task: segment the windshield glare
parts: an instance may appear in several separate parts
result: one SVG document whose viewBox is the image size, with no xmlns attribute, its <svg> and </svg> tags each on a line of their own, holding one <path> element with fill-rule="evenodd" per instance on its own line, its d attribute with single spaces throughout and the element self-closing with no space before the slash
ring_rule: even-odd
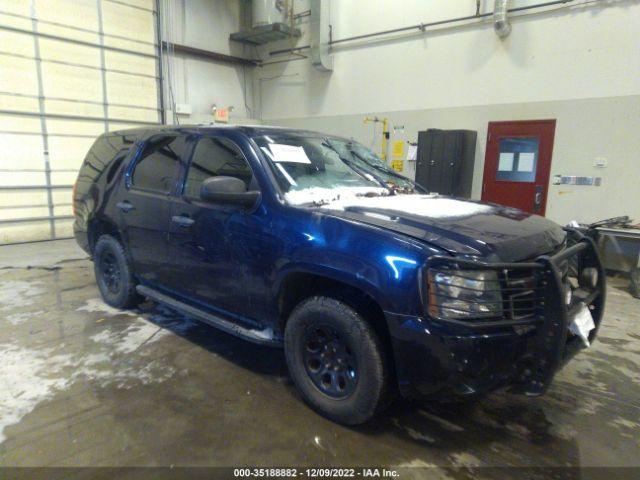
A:
<svg viewBox="0 0 640 480">
<path fill-rule="evenodd" d="M 357 142 L 331 137 L 284 134 L 255 137 L 254 139 L 268 160 L 280 187 L 288 200 L 306 198 L 313 203 L 322 203 L 322 199 L 309 197 L 304 193 L 314 193 L 314 197 L 322 197 L 323 192 L 372 196 L 377 195 L 387 195 L 398 191 L 413 192 L 414 184 L 409 180 L 389 168 L 383 161 L 367 148 Z"/>
</svg>

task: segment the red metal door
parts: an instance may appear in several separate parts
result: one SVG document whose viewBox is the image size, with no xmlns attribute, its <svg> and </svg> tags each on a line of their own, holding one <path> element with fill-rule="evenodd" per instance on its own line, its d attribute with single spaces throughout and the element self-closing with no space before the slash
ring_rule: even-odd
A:
<svg viewBox="0 0 640 480">
<path fill-rule="evenodd" d="M 488 135 L 483 178 L 482 200 L 518 208 L 524 211 L 541 215 L 545 214 L 556 120 L 534 120 L 526 121 L 489 122 Z"/>
</svg>

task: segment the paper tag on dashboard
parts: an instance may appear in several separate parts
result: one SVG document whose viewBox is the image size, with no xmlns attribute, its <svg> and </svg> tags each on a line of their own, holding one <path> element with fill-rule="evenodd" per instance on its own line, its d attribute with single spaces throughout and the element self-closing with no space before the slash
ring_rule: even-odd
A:
<svg viewBox="0 0 640 480">
<path fill-rule="evenodd" d="M 585 345 L 589 348 L 590 344 L 588 338 L 590 331 L 594 329 L 595 325 L 591 313 L 585 304 L 581 304 L 577 312 L 570 322 L 569 329 L 573 334 L 580 337 Z"/>
<path fill-rule="evenodd" d="M 306 153 L 303 147 L 299 146 L 280 144 L 269 144 L 269 148 L 272 153 L 272 157 L 275 162 L 284 162 L 293 163 L 312 164 Z"/>
</svg>

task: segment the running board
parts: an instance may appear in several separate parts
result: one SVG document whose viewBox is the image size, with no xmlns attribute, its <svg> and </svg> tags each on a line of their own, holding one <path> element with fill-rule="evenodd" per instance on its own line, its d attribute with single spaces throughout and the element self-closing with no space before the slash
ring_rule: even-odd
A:
<svg viewBox="0 0 640 480">
<path fill-rule="evenodd" d="M 276 338 L 272 329 L 258 330 L 248 329 L 208 312 L 175 299 L 156 290 L 145 286 L 139 285 L 135 288 L 139 294 L 169 307 L 186 315 L 193 317 L 202 322 L 219 329 L 225 332 L 257 344 L 277 347 L 282 347 L 282 341 Z"/>
</svg>

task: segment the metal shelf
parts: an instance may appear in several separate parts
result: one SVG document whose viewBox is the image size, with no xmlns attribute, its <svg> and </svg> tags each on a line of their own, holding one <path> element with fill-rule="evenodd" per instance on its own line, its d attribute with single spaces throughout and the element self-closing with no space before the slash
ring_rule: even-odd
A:
<svg viewBox="0 0 640 480">
<path fill-rule="evenodd" d="M 263 25 L 244 31 L 233 33 L 230 36 L 230 40 L 242 43 L 254 45 L 263 45 L 267 43 L 273 42 L 287 38 L 301 36 L 301 31 L 296 28 L 292 28 L 288 25 L 283 23 L 273 23 L 275 24 Z"/>
</svg>

